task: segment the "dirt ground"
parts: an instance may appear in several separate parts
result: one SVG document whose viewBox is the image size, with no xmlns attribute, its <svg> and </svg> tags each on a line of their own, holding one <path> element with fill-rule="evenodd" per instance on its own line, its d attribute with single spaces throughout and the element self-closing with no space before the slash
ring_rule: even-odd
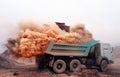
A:
<svg viewBox="0 0 120 77">
<path fill-rule="evenodd" d="M 110 65 L 109 65 L 108 69 L 109 68 L 108 72 L 100 72 L 95 69 L 88 69 L 84 66 L 82 66 L 82 70 L 79 72 L 71 72 L 67 70 L 65 73 L 60 74 L 56 74 L 50 69 L 46 68 L 41 70 L 37 69 L 36 65 L 35 64 L 35 58 L 27 59 L 25 59 L 13 60 L 13 56 L 10 60 L 10 57 L 2 54 L 2 56 L 0 58 L 0 77 L 120 77 L 120 58 L 115 58 L 114 60 L 114 64 Z M 12 67 L 11 66 L 15 68 L 8 69 L 8 67 Z"/>
<path fill-rule="evenodd" d="M 120 77 L 120 66 L 115 64 L 111 65 L 110 64 L 108 72 L 104 72 L 103 74 L 103 72 L 99 72 L 95 69 L 87 69 L 86 67 L 82 67 L 82 71 L 80 72 L 72 72 L 66 71 L 65 73 L 61 74 L 55 74 L 52 70 L 47 68 L 42 70 L 38 70 L 35 66 L 27 66 L 23 67 L 23 66 L 18 68 L 6 69 L 4 68 L 0 69 L 0 77 Z"/>
</svg>

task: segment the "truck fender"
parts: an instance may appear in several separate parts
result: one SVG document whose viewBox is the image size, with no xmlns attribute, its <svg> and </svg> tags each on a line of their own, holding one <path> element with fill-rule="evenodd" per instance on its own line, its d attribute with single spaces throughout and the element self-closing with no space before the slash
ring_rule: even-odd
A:
<svg viewBox="0 0 120 77">
<path fill-rule="evenodd" d="M 108 63 L 109 65 L 109 60 L 105 57 L 99 57 L 96 62 L 97 62 L 97 65 L 100 65 L 102 60 L 106 60 Z"/>
<path fill-rule="evenodd" d="M 107 57 L 103 57 L 101 61 L 104 60 L 106 60 L 109 65 L 109 61 Z"/>
<path fill-rule="evenodd" d="M 105 57 L 98 57 L 98 59 L 96 61 L 97 65 L 100 65 L 102 60 L 106 60 L 109 64 L 109 60 Z"/>
</svg>

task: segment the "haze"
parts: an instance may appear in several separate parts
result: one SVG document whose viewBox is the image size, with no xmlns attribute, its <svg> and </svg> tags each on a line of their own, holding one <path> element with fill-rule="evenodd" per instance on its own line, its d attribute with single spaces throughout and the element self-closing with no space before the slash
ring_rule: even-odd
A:
<svg viewBox="0 0 120 77">
<path fill-rule="evenodd" d="M 119 36 L 120 30 L 120 21 L 119 23 L 120 17 L 120 1 L 118 0 L 0 0 L 0 47 L 1 45 L 0 50 L 2 53 L 3 51 L 2 49 L 4 48 L 3 44 L 5 43 L 8 38 L 12 37 L 14 36 L 10 36 L 10 33 L 15 33 L 17 28 L 16 29 L 16 24 L 23 19 L 30 19 L 43 21 L 64 22 L 68 25 L 72 25 L 78 22 L 84 23 L 85 24 L 87 29 L 91 31 L 93 33 L 94 39 L 99 40 L 101 40 L 101 42 L 109 43 L 113 45 L 119 45 L 120 43 L 120 39 L 119 41 L 120 35 Z"/>
</svg>

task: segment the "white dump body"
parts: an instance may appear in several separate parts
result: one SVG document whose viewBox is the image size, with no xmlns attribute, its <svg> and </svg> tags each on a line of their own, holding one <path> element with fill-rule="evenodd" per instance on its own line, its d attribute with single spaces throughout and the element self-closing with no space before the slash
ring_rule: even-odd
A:
<svg viewBox="0 0 120 77">
<path fill-rule="evenodd" d="M 113 59 L 113 50 L 111 46 L 109 45 L 111 44 L 102 43 L 100 44 L 101 50 L 101 56 L 103 57 L 105 57 L 110 61 L 114 60 Z"/>
</svg>

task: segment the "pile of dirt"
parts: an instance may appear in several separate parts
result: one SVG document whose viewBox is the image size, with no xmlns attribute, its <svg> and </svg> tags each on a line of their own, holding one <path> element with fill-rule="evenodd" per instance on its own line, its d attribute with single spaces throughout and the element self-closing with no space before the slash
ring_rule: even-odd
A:
<svg viewBox="0 0 120 77">
<path fill-rule="evenodd" d="M 16 58 L 11 52 L 7 51 L 3 52 L 5 53 L 0 54 L 0 68 L 19 68 L 24 67 L 30 65 L 35 65 L 35 58 L 34 57 L 30 58 Z"/>
<path fill-rule="evenodd" d="M 14 68 L 14 61 L 12 61 L 8 58 L 1 55 L 0 56 L 0 68 Z"/>
</svg>

